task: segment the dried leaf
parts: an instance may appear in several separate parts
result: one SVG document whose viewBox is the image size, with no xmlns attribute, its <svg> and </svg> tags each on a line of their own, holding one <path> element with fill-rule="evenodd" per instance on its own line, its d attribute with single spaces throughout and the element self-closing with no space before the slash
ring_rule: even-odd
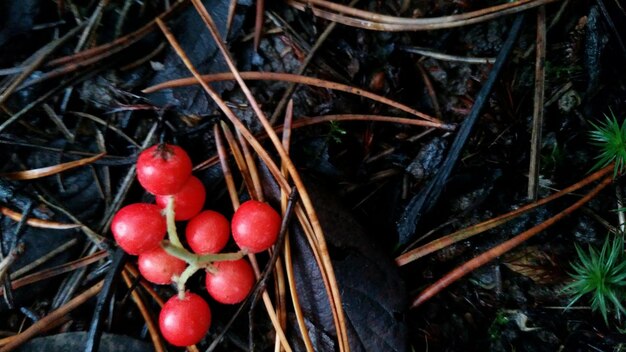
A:
<svg viewBox="0 0 626 352">
<path fill-rule="evenodd" d="M 556 280 L 554 273 L 558 271 L 556 264 L 550 257 L 549 255 L 535 246 L 530 246 L 509 254 L 504 257 L 504 264 L 511 270 L 530 279 L 539 284 L 550 284 L 555 282 Z"/>
<path fill-rule="evenodd" d="M 28 170 L 0 174 L 0 177 L 4 177 L 13 180 L 29 180 L 41 178 L 63 172 L 71 169 L 89 164 L 96 161 L 104 156 L 107 153 L 101 153 L 91 157 L 82 159 L 59 164 L 52 166 Z"/>
<path fill-rule="evenodd" d="M 393 262 L 380 248 L 375 245 L 358 222 L 333 194 L 312 182 L 307 182 L 306 185 L 319 217 L 320 222 L 323 228 L 338 284 L 341 289 L 341 298 L 346 317 L 347 333 L 351 351 L 377 351 L 402 352 L 409 351 L 408 329 L 401 317 L 407 309 L 407 295 L 403 280 L 399 275 L 398 268 Z M 335 328 L 332 315 L 321 275 L 310 247 L 300 227 L 293 228 L 291 239 L 295 279 L 300 301 L 309 329 L 310 336 L 316 351 L 333 350 L 327 345 L 336 342 Z M 276 186 L 263 168 L 264 190 L 269 193 L 267 197 L 276 199 Z"/>
</svg>

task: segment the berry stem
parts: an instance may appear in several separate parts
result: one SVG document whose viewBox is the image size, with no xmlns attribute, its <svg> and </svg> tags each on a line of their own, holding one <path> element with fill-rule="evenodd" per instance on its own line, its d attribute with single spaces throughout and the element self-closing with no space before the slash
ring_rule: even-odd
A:
<svg viewBox="0 0 626 352">
<path fill-rule="evenodd" d="M 229 253 L 210 254 L 202 255 L 198 256 L 197 261 L 198 265 L 204 266 L 213 262 L 220 261 L 232 261 L 240 259 L 244 257 L 244 253 L 240 251 L 239 252 Z"/>
<path fill-rule="evenodd" d="M 165 209 L 164 208 L 166 218 L 168 238 L 171 243 L 176 247 L 183 248 L 183 246 L 178 236 L 175 223 L 174 196 L 167 196 L 167 203 Z"/>
<path fill-rule="evenodd" d="M 169 254 L 186 262 L 191 266 L 204 267 L 213 262 L 220 261 L 227 261 L 238 260 L 244 256 L 244 252 L 208 254 L 202 255 L 195 254 L 182 247 L 176 246 L 175 244 L 165 241 L 161 243 L 162 248 Z"/>
<path fill-rule="evenodd" d="M 176 277 L 173 278 L 173 280 L 176 284 L 178 291 L 178 296 L 180 300 L 184 299 L 185 291 L 185 285 L 187 280 L 197 271 L 202 267 L 192 264 L 190 264 L 181 274 L 180 276 Z"/>
</svg>

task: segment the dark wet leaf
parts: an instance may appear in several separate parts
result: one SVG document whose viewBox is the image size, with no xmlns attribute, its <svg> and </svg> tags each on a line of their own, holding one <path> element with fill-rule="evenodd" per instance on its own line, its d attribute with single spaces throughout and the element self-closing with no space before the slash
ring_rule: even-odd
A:
<svg viewBox="0 0 626 352">
<path fill-rule="evenodd" d="M 598 88 L 600 81 L 600 73 L 602 68 L 601 61 L 601 57 L 608 41 L 608 37 L 600 24 L 601 20 L 601 17 L 597 7 L 593 6 L 590 10 L 587 19 L 587 35 L 585 39 L 584 62 L 588 74 L 587 93 L 593 95 L 594 95 Z"/>
<path fill-rule="evenodd" d="M 73 333 L 67 333 L 32 339 L 16 351 L 23 352 L 39 352 L 44 351 L 71 352 L 83 350 L 87 334 L 83 332 L 77 332 Z M 145 342 L 121 335 L 107 334 L 103 334 L 100 343 L 99 352 L 148 352 L 153 351 L 152 346 Z"/>
<path fill-rule="evenodd" d="M 406 293 L 404 283 L 400 277 L 396 266 L 371 239 L 356 220 L 330 192 L 308 181 L 307 186 L 324 230 L 338 283 L 347 320 L 348 335 L 352 351 L 408 351 L 407 329 L 401 317 L 407 308 Z M 309 246 L 301 230 L 297 227 L 291 235 L 296 283 L 304 314 L 315 329 L 310 330 L 313 341 L 317 341 L 316 350 L 327 350 L 330 335 L 336 342 L 335 330 L 327 296 L 319 270 Z"/>
<path fill-rule="evenodd" d="M 0 46 L 1 46 L 14 37 L 28 31 L 32 28 L 35 18 L 39 12 L 40 8 L 40 0 L 26 0 L 22 1 L 4 1 L 0 2 Z"/>
<path fill-rule="evenodd" d="M 36 228 L 25 225 L 26 227 L 20 238 L 24 245 L 25 250 L 11 267 L 10 270 L 13 272 L 41 258 L 71 240 L 79 237 L 77 230 L 55 230 Z M 55 289 L 57 285 L 51 285 L 52 282 L 60 283 L 60 279 L 52 279 L 44 280 L 21 288 L 14 291 L 15 304 L 19 306 L 24 304 L 28 305 L 30 301 L 45 294 L 47 295 Z M 3 248 L 12 248 L 16 242 L 15 233 L 14 233 L 17 223 L 11 219 L 4 217 L 0 223 L 2 243 Z M 66 250 L 52 258 L 41 266 L 33 271 L 37 271 L 65 263 L 73 259 L 72 255 L 75 255 L 80 246 L 75 246 L 69 250 Z M 0 312 L 6 309 L 5 299 L 0 298 Z M 12 275 L 11 279 L 16 279 Z"/>
<path fill-rule="evenodd" d="M 169 23 L 172 32 L 198 71 L 202 73 L 227 72 L 229 70 L 211 35 L 193 6 L 189 6 L 177 20 Z M 149 95 L 149 99 L 155 104 L 161 106 L 175 106 L 179 111 L 190 114 L 206 114 L 209 109 L 210 105 L 202 88 L 198 86 L 163 90 Z M 170 47 L 162 63 L 163 69 L 157 73 L 148 86 L 183 77 L 187 77 L 191 75 L 174 50 Z M 230 0 L 208 1 L 203 1 L 214 20 L 223 38 L 224 37 Z M 236 33 L 240 30 L 245 16 L 239 11 L 234 18 L 230 33 Z M 228 81 L 211 84 L 219 95 L 225 90 L 230 89 L 234 86 L 233 82 Z M 245 10 L 247 6 L 238 6 Z"/>
</svg>

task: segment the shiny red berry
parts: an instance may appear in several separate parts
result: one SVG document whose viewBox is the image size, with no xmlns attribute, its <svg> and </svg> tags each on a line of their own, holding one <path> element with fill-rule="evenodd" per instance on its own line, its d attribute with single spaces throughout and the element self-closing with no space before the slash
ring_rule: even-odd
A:
<svg viewBox="0 0 626 352">
<path fill-rule="evenodd" d="M 138 259 L 138 267 L 140 272 L 145 279 L 156 284 L 170 284 L 174 275 L 179 276 L 188 265 L 182 260 L 172 256 L 159 246 L 151 250 L 139 254 Z"/>
<path fill-rule="evenodd" d="M 207 254 L 218 253 L 224 248 L 228 241 L 230 236 L 230 225 L 227 219 L 220 213 L 210 210 L 205 210 L 190 220 L 187 225 L 186 230 L 186 239 L 192 251 L 198 254 Z"/>
<path fill-rule="evenodd" d="M 209 294 L 217 301 L 224 304 L 236 304 L 242 302 L 250 292 L 255 283 L 255 276 L 252 267 L 245 258 L 233 261 L 220 261 L 213 264 L 215 271 L 206 273 L 206 287 Z"/>
<path fill-rule="evenodd" d="M 233 216 L 231 223 L 233 238 L 240 248 L 250 253 L 257 253 L 266 250 L 276 242 L 280 230 L 281 220 L 280 215 L 270 206 L 266 203 L 254 200 L 250 200 L 245 202 L 238 208 Z"/>
<path fill-rule="evenodd" d="M 159 246 L 166 233 L 166 220 L 162 215 L 160 210 L 156 205 L 143 203 L 136 203 L 124 207 L 117 212 L 112 221 L 111 226 L 111 230 L 116 241 L 121 248 L 129 254 L 136 255 Z"/>
<path fill-rule="evenodd" d="M 171 195 L 177 193 L 187 181 L 191 174 L 192 168 L 192 164 L 190 159 L 186 152 L 179 146 L 166 144 L 155 145 L 143 151 L 139 156 L 137 162 L 137 178 L 142 187 L 152 194 L 159 195 Z"/>
<path fill-rule="evenodd" d="M 177 346 L 187 346 L 195 344 L 201 341 L 208 331 L 211 323 L 211 312 L 209 306 L 201 297 L 194 293 L 186 292 L 182 300 L 178 296 L 174 296 L 167 301 L 163 306 L 159 316 L 159 327 L 164 338 L 171 344 Z"/>
<path fill-rule="evenodd" d="M 179 221 L 188 220 L 198 214 L 202 209 L 204 205 L 206 196 L 205 188 L 201 181 L 196 176 L 191 176 L 178 192 L 171 196 L 165 195 L 156 195 L 156 204 L 161 208 L 166 208 L 168 197 L 174 197 L 174 204 L 175 220 Z"/>
</svg>

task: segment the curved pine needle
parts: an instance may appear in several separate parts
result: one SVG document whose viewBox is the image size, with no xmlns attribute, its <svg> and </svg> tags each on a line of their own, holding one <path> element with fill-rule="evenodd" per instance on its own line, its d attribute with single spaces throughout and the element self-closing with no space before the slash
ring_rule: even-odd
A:
<svg viewBox="0 0 626 352">
<path fill-rule="evenodd" d="M 313 352 L 314 348 L 309 335 L 296 286 L 295 275 L 293 268 L 293 261 L 291 248 L 290 235 L 287 230 L 283 252 L 287 277 L 287 281 L 296 318 L 300 331 L 300 335 L 302 338 L 307 352 Z M 283 146 L 287 154 L 289 154 L 293 119 L 293 101 L 291 98 L 287 105 L 284 121 L 282 136 Z M 283 213 L 286 211 L 288 196 L 285 192 L 281 190 L 281 209 Z M 281 171 L 286 179 L 288 178 L 288 171 L 284 163 L 281 163 Z"/>
<path fill-rule="evenodd" d="M 328 89 L 336 90 L 370 99 L 380 103 L 385 104 L 423 119 L 436 123 L 437 128 L 448 129 L 452 129 L 452 126 L 444 123 L 436 118 L 416 110 L 410 107 L 387 98 L 365 90 L 347 85 L 317 78 L 286 73 L 268 72 L 239 72 L 243 80 L 259 80 L 280 81 L 296 83 Z M 144 89 L 142 93 L 150 93 L 164 89 L 188 86 L 198 84 L 196 77 L 188 77 L 164 82 L 158 84 Z M 228 80 L 236 80 L 233 73 L 227 73 L 222 73 L 202 75 L 201 78 L 206 83 Z"/>
<path fill-rule="evenodd" d="M 299 128 L 331 121 L 371 121 L 395 123 L 427 127 L 432 126 L 431 122 L 412 119 L 395 117 L 391 116 L 377 115 L 351 114 L 337 114 L 335 115 L 328 115 L 312 117 L 301 117 L 297 120 L 293 122 L 292 128 Z M 201 170 L 207 167 L 214 165 L 218 162 L 218 156 L 213 156 L 208 159 L 194 166 L 194 171 Z M 278 133 L 283 131 L 283 125 L 277 125 L 272 128 Z M 258 135 L 257 138 L 262 139 L 268 137 L 265 135 Z"/>
<path fill-rule="evenodd" d="M 34 218 L 27 218 L 26 223 L 30 226 L 38 228 L 55 229 L 71 229 L 78 228 L 82 225 L 76 224 L 70 224 L 62 223 L 40 219 Z M 0 213 L 17 222 L 22 221 L 23 214 L 3 206 L 0 206 Z"/>
<path fill-rule="evenodd" d="M 612 177 L 608 176 L 601 181 L 598 185 L 587 194 L 576 202 L 556 215 L 520 234 L 492 248 L 478 256 L 464 263 L 451 271 L 436 282 L 425 289 L 412 301 L 411 308 L 416 308 L 462 277 L 514 248 L 566 217 L 596 196 L 598 193 L 612 182 Z"/>
<path fill-rule="evenodd" d="M 455 232 L 430 242 L 420 247 L 416 248 L 401 255 L 396 258 L 396 265 L 402 266 L 410 263 L 429 254 L 498 226 L 507 222 L 531 210 L 577 190 L 601 178 L 612 171 L 614 165 L 611 164 L 580 181 L 560 191 L 549 196 L 521 207 L 510 212 L 483 222 Z"/>
<path fill-rule="evenodd" d="M 12 172 L 0 174 L 0 177 L 4 177 L 13 180 L 32 180 L 56 174 L 78 167 L 90 164 L 102 158 L 107 153 L 101 153 L 91 157 L 85 158 L 56 165 L 28 170 Z"/>
<path fill-rule="evenodd" d="M 372 12 L 356 9 L 343 5 L 323 0 L 309 0 L 305 2 L 297 0 L 285 0 L 288 4 L 297 9 L 303 11 L 312 10 L 313 14 L 319 17 L 353 27 L 379 31 L 410 31 L 431 30 L 458 27 L 487 21 L 499 17 L 513 14 L 559 0 L 522 0 L 494 6 L 484 9 L 461 14 L 432 18 L 407 18 L 382 15 Z"/>
</svg>

